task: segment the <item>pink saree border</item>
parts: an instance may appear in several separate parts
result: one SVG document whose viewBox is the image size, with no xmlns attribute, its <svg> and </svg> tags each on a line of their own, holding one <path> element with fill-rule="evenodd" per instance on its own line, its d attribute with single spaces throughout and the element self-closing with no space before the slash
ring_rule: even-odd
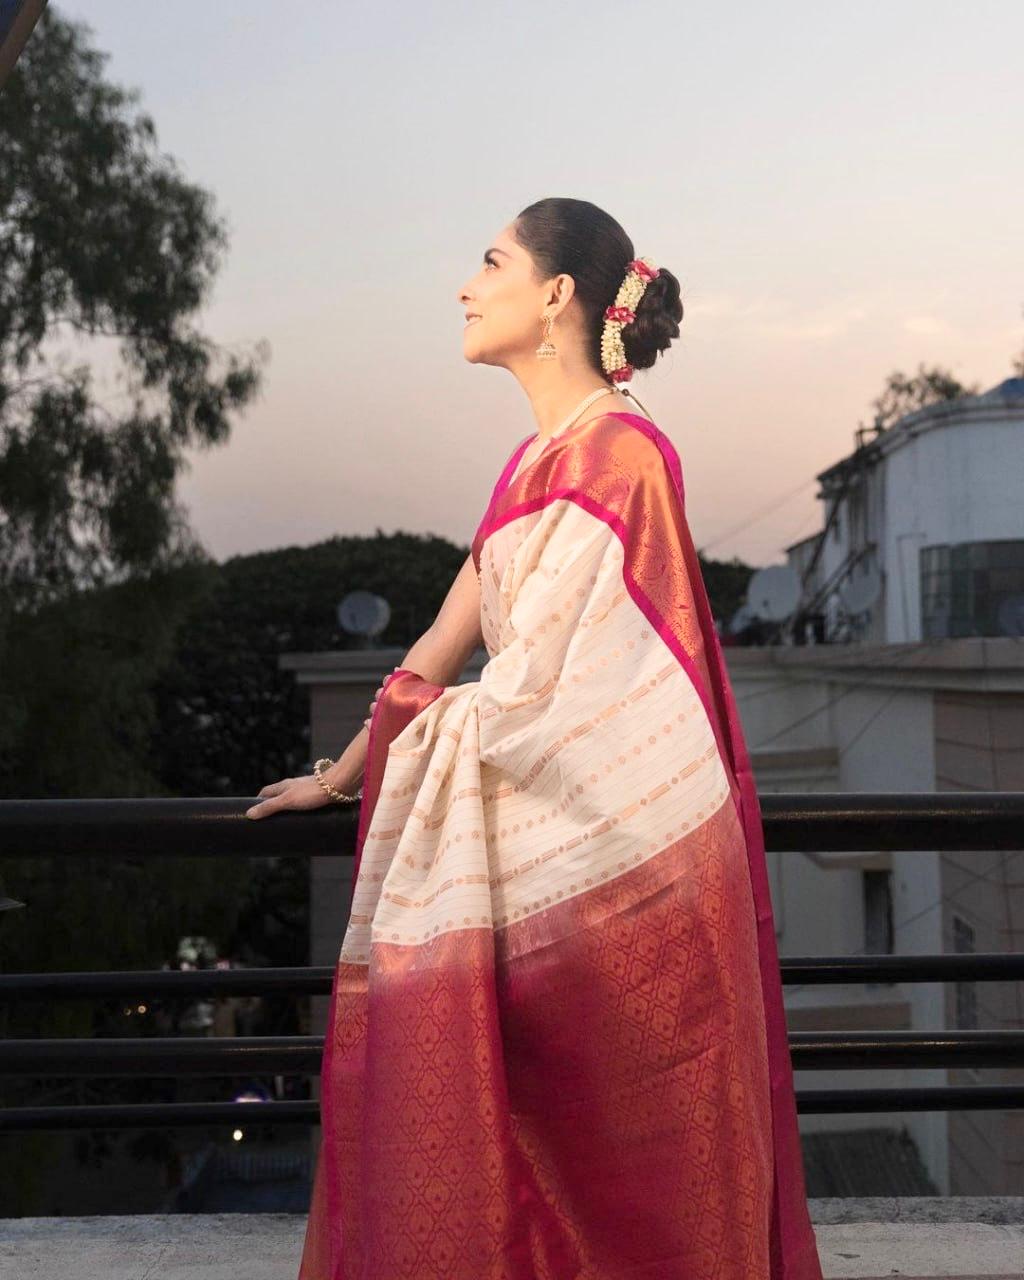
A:
<svg viewBox="0 0 1024 1280">
<path fill-rule="evenodd" d="M 505 490 L 502 486 L 522 452 L 524 440 L 506 466 L 473 544 L 481 550 L 488 536 L 506 524 L 559 498 L 568 498 L 607 523 L 622 543 L 624 552 L 623 577 L 631 597 L 687 673 L 704 706 L 723 757 L 728 759 L 736 785 L 730 790 L 745 837 L 752 896 L 754 902 L 769 1065 L 775 1159 L 771 1266 L 773 1280 L 821 1280 L 820 1262 L 806 1204 L 803 1167 L 774 922 L 766 864 L 761 810 L 741 723 L 710 606 L 684 516 L 683 547 L 705 653 L 709 686 L 668 622 L 638 584 L 628 565 L 628 530 L 619 517 L 572 485 L 549 490 L 537 498 L 514 504 L 497 517 L 494 509 Z M 653 441 L 662 455 L 681 505 L 686 509 L 681 462 L 672 442 L 649 420 L 633 414 L 617 412 L 602 416 L 621 418 Z"/>
<path fill-rule="evenodd" d="M 350 898 L 350 911 L 366 836 L 382 783 L 390 743 L 402 729 L 444 691 L 444 687 L 426 681 L 410 669 L 400 668 L 386 675 L 370 721 L 363 785 L 354 854 Z M 320 1103 L 321 1141 L 317 1175 L 326 1179 L 325 1196 L 329 1221 L 339 1223 L 343 1220 L 341 1207 L 338 1202 L 338 1184 L 323 1159 L 325 1151 L 330 1150 L 334 1135 L 329 1099 L 321 1092 Z M 334 965 L 321 1064 L 321 1080 L 330 1080 L 334 1048 L 339 978 L 343 964 L 339 957 Z M 414 682 L 402 681 L 401 676 L 416 676 Z"/>
</svg>

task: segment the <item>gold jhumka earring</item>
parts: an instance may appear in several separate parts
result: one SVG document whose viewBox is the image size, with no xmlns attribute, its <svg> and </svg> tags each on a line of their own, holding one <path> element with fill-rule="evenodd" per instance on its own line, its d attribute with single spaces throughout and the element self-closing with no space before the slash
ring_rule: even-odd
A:
<svg viewBox="0 0 1024 1280">
<path fill-rule="evenodd" d="M 542 343 L 536 350 L 536 356 L 540 359 L 551 359 L 557 357 L 557 349 L 550 340 L 550 335 L 553 322 L 552 316 L 543 317 L 546 328 Z"/>
</svg>

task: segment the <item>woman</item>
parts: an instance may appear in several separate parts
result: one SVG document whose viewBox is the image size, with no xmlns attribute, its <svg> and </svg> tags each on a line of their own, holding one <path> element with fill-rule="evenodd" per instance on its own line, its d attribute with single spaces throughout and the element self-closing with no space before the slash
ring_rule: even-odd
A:
<svg viewBox="0 0 1024 1280">
<path fill-rule="evenodd" d="M 635 254 L 620 224 L 588 201 L 546 198 L 528 207 L 496 237 L 477 274 L 461 289 L 466 359 L 509 369 L 528 396 L 539 430 L 518 443 L 497 481 L 466 562 L 435 625 L 380 688 L 367 729 L 326 772 L 265 787 L 252 816 L 342 798 L 363 777 L 351 912 L 334 977 L 322 1070 L 322 1140 L 298 1280 L 821 1280 L 807 1206 L 758 801 L 731 690 L 686 520 L 679 455 L 620 387 L 677 337 L 682 311 L 677 277 Z M 482 640 L 489 656 L 477 682 L 455 683 L 467 657 Z"/>
</svg>

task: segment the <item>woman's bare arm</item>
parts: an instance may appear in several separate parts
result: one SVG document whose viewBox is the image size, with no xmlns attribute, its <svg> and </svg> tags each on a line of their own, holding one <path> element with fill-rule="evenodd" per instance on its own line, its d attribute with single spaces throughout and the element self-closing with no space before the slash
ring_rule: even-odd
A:
<svg viewBox="0 0 1024 1280">
<path fill-rule="evenodd" d="M 473 652 L 483 645 L 480 617 L 480 588 L 476 569 L 470 553 L 457 575 L 434 621 L 407 656 L 404 664 L 434 683 L 445 685 L 456 683 Z M 414 650 L 425 644 L 423 660 L 417 652 L 416 657 L 431 664 L 434 675 L 412 662 Z"/>
<path fill-rule="evenodd" d="M 471 553 L 457 575 L 434 621 L 409 650 L 399 666 L 413 670 L 428 682 L 440 685 L 455 685 L 474 651 L 484 643 L 480 623 L 480 604 L 479 581 Z M 364 772 L 368 741 L 368 729 L 364 726 L 330 769 L 323 774 L 331 784 L 343 791 L 356 785 Z"/>
</svg>

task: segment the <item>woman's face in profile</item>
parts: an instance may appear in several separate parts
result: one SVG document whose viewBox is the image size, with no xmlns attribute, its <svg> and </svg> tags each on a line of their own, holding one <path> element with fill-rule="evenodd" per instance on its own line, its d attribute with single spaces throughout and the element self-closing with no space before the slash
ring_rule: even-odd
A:
<svg viewBox="0 0 1024 1280">
<path fill-rule="evenodd" d="M 471 362 L 508 367 L 510 361 L 534 351 L 543 337 L 544 327 L 540 318 L 543 310 L 543 289 L 533 278 L 533 260 L 514 238 L 511 227 L 507 227 L 492 238 L 477 274 L 460 288 L 458 298 L 466 313 L 481 317 L 466 320 L 463 331 L 463 348 L 466 359 Z"/>
</svg>

